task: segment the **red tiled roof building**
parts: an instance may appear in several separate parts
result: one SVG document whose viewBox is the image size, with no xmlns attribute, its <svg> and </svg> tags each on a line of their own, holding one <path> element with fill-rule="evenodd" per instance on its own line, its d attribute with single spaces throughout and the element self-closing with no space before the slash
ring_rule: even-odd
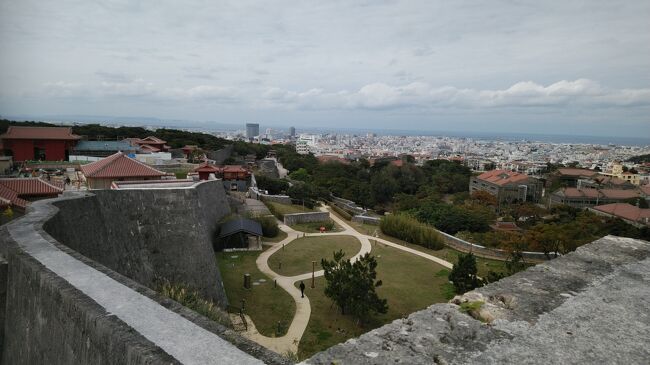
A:
<svg viewBox="0 0 650 365">
<path fill-rule="evenodd" d="M 86 178 L 89 188 L 94 189 L 110 189 L 112 181 L 156 180 L 167 174 L 127 156 L 121 152 L 119 152 L 101 160 L 85 165 L 81 165 L 81 170 Z"/>
<path fill-rule="evenodd" d="M 592 211 L 598 214 L 622 219 L 627 222 L 638 227 L 650 226 L 650 209 L 645 209 L 626 203 L 615 203 L 597 206 L 590 209 Z"/>
<path fill-rule="evenodd" d="M 0 179 L 0 207 L 4 209 L 8 206 L 23 211 L 30 201 L 46 198 L 52 198 L 57 196 L 63 192 L 63 188 L 46 181 L 39 178 L 8 178 L 4 179 Z"/>
<path fill-rule="evenodd" d="M 40 160 L 55 161 L 62 161 L 67 160 L 70 152 L 81 138 L 80 136 L 73 134 L 71 128 L 67 127 L 42 127 L 20 126 L 10 126 L 5 134 L 0 135 L 0 140 L 6 154 L 13 156 L 14 161 Z"/>
<path fill-rule="evenodd" d="M 475 177 L 470 177 L 470 193 L 478 191 L 484 191 L 496 197 L 499 202 L 504 202 L 527 201 L 538 202 L 542 194 L 542 185 L 540 181 L 527 175 L 515 172 L 504 170 L 492 170 Z"/>
<path fill-rule="evenodd" d="M 629 201 L 642 198 L 639 190 L 623 189 L 607 189 L 581 188 L 566 187 L 557 190 L 550 195 L 550 201 L 552 205 L 565 204 L 577 208 L 585 208 L 599 205 Z"/>
<path fill-rule="evenodd" d="M 221 177 L 222 172 L 222 168 L 220 168 L 214 165 L 210 164 L 206 162 L 201 164 L 196 168 L 195 167 L 194 172 L 197 172 L 199 175 L 199 179 L 202 180 L 208 180 L 210 175 L 210 174 L 214 174 L 215 178 L 217 177 Z"/>
</svg>

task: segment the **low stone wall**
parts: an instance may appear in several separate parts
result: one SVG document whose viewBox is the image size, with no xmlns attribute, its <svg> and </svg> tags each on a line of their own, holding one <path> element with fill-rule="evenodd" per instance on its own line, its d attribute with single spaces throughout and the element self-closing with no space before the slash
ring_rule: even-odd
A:
<svg viewBox="0 0 650 365">
<path fill-rule="evenodd" d="M 330 218 L 329 212 L 305 212 L 307 213 L 302 213 L 284 214 L 284 224 L 291 225 L 303 223 L 322 222 L 328 221 Z"/>
<path fill-rule="evenodd" d="M 258 200 L 266 200 L 283 204 L 288 204 L 288 205 L 292 204 L 291 198 L 286 195 L 274 195 L 264 194 L 260 192 L 258 188 L 254 187 L 250 187 L 248 191 L 251 198 Z"/>
<path fill-rule="evenodd" d="M 450 303 L 434 305 L 326 350 L 305 361 L 304 364 L 374 364 L 540 364 L 647 364 L 650 353 L 647 343 L 650 336 L 650 303 L 647 299 L 650 294 L 650 243 L 645 241 L 609 236 L 579 248 L 574 252 L 531 268 L 456 298 Z M 463 311 L 459 305 L 466 302 L 474 304 L 475 310 Z"/>
<path fill-rule="evenodd" d="M 459 251 L 464 252 L 471 252 L 477 256 L 502 260 L 506 260 L 510 257 L 510 252 L 505 250 L 490 248 L 465 241 L 459 238 L 441 231 L 438 231 L 443 238 L 446 245 Z M 540 262 L 550 260 L 543 252 L 523 251 L 522 254 L 525 259 L 531 262 Z M 549 254 L 550 258 L 555 258 L 555 253 Z"/>
<path fill-rule="evenodd" d="M 32 204 L 26 216 L 0 227 L 0 252 L 7 262 L 6 301 L 0 308 L 6 321 L 2 329 L 1 364 L 204 364 L 214 362 L 252 364 L 290 364 L 288 360 L 240 336 L 235 332 L 196 313 L 136 282 L 119 274 L 60 243 L 43 230 L 43 225 L 58 214 L 59 208 L 52 204 L 70 200 L 92 202 L 86 198 L 65 197 L 47 201 L 39 201 Z M 89 205 L 76 207 L 90 212 L 96 206 Z M 76 226 L 82 230 L 83 221 Z"/>
<path fill-rule="evenodd" d="M 352 221 L 355 222 L 364 224 L 377 225 L 377 227 L 380 223 L 381 219 L 376 217 L 371 217 L 359 215 L 356 215 L 352 217 Z"/>
</svg>

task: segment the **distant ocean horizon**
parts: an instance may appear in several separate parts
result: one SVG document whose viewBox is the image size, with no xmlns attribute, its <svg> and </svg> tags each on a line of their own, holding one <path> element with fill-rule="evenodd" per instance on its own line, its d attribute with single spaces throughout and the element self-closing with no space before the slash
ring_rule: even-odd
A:
<svg viewBox="0 0 650 365">
<path fill-rule="evenodd" d="M 368 129 L 350 129 L 338 128 L 337 132 L 353 133 L 358 134 L 373 133 L 386 136 L 391 135 L 396 136 L 400 135 L 411 136 L 434 136 L 464 138 L 469 138 L 478 140 L 505 141 L 513 142 L 522 141 L 554 143 L 563 144 L 586 144 L 603 145 L 634 146 L 643 147 L 650 146 L 650 136 L 646 137 L 627 137 L 605 136 L 569 135 L 541 134 L 533 133 L 509 133 L 487 132 L 463 131 L 435 131 L 413 130 L 384 130 L 378 129 L 373 131 Z"/>
<path fill-rule="evenodd" d="M 367 133 L 374 133 L 378 135 L 437 136 L 475 139 L 497 141 L 525 141 L 555 143 L 591 144 L 600 145 L 635 146 L 643 147 L 650 146 L 650 136 L 634 137 L 573 135 L 542 134 L 534 133 L 510 133 L 467 131 L 442 131 L 408 130 L 373 128 L 352 128 L 334 127 L 324 128 L 301 126 L 298 123 L 294 125 L 299 133 L 339 133 L 363 135 Z M 58 122 L 98 123 L 112 125 L 125 125 L 154 126 L 185 129 L 199 131 L 231 131 L 244 129 L 244 123 L 221 123 L 210 121 L 166 120 L 155 118 L 130 117 L 90 116 L 7 116 L 11 120 L 36 120 Z M 276 129 L 288 129 L 288 126 L 281 126 L 275 123 L 266 124 L 260 121 L 261 126 Z"/>
</svg>

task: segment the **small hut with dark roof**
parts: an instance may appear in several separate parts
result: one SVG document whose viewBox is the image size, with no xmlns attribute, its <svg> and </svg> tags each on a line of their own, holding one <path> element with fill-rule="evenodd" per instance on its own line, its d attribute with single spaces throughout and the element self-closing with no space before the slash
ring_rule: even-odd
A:
<svg viewBox="0 0 650 365">
<path fill-rule="evenodd" d="M 249 219 L 239 217 L 225 222 L 220 227 L 219 233 L 214 247 L 216 251 L 233 250 L 261 250 L 261 237 L 263 234 L 262 227 L 259 222 Z"/>
</svg>

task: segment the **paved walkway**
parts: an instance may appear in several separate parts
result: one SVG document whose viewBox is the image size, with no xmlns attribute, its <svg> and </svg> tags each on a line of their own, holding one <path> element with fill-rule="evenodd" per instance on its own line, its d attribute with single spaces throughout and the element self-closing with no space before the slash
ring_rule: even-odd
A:
<svg viewBox="0 0 650 365">
<path fill-rule="evenodd" d="M 248 338 L 280 354 L 284 354 L 288 352 L 297 353 L 299 343 L 307 327 L 311 312 L 310 303 L 308 297 L 301 298 L 300 290 L 294 285 L 297 281 L 311 279 L 311 273 L 307 273 L 290 277 L 277 274 L 268 266 L 268 259 L 283 246 L 304 235 L 308 237 L 330 235 L 349 235 L 358 239 L 361 243 L 361 250 L 350 259 L 354 261 L 372 250 L 371 240 L 402 250 L 435 262 L 447 268 L 452 268 L 452 264 L 437 257 L 382 239 L 363 234 L 357 231 L 346 222 L 331 212 L 328 207 L 320 207 L 321 211 L 330 211 L 330 218 L 343 228 L 343 231 L 328 233 L 305 233 L 297 231 L 278 221 L 280 229 L 287 233 L 288 237 L 278 243 L 272 243 L 271 248 L 260 254 L 256 261 L 258 268 L 272 280 L 277 280 L 277 284 L 290 294 L 296 303 L 296 312 L 286 335 L 279 337 L 267 337 L 258 332 L 249 317 L 246 318 L 249 323 L 248 330 L 242 334 Z M 314 277 L 324 276 L 323 270 L 315 272 Z"/>
</svg>

